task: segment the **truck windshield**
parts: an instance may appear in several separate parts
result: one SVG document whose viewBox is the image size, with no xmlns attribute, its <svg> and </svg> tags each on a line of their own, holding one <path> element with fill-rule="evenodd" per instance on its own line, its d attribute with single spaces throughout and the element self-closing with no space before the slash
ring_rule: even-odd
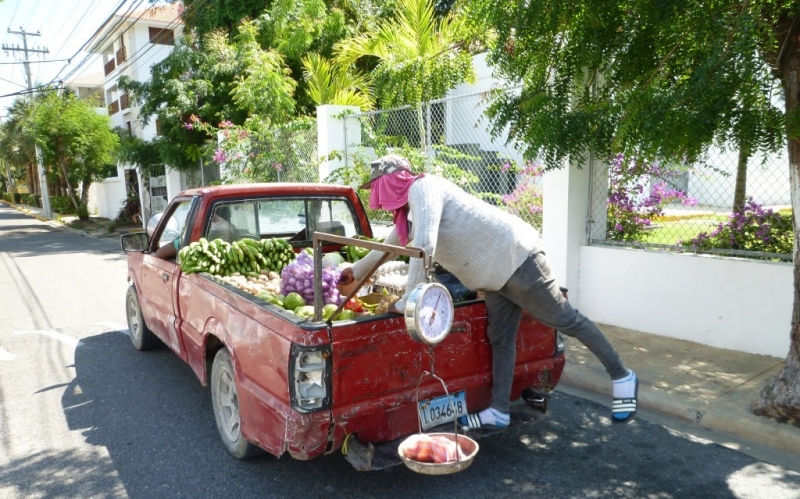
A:
<svg viewBox="0 0 800 499">
<path fill-rule="evenodd" d="M 228 241 L 241 237 L 249 236 L 257 239 L 272 238 L 283 238 L 298 242 L 309 241 L 314 231 L 324 232 L 351 237 L 359 234 L 355 216 L 349 201 L 342 198 L 270 198 L 268 199 L 253 199 L 231 202 L 217 203 L 212 210 L 212 214 L 206 224 L 205 237 L 210 240 L 221 238 Z"/>
</svg>

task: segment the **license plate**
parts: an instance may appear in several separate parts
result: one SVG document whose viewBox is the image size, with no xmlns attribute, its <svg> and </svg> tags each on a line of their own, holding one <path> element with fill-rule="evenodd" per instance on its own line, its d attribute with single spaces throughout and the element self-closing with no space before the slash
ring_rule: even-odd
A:
<svg viewBox="0 0 800 499">
<path fill-rule="evenodd" d="M 419 412 L 423 430 L 426 430 L 447 423 L 452 422 L 458 417 L 467 415 L 467 405 L 464 391 L 450 395 L 450 400 L 446 395 L 428 400 L 419 402 Z"/>
</svg>

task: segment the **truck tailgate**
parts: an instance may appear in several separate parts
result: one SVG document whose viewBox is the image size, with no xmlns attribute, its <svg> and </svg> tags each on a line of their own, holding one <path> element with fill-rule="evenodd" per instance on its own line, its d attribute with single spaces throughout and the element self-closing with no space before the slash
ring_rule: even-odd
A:
<svg viewBox="0 0 800 499">
<path fill-rule="evenodd" d="M 332 328 L 333 359 L 332 370 L 332 414 L 337 426 L 347 433 L 358 433 L 360 440 L 373 442 L 388 441 L 418 430 L 416 405 L 417 385 L 425 371 L 434 372 L 445 381 L 449 393 L 466 390 L 467 407 L 471 413 L 489 406 L 492 373 L 490 345 L 486 336 L 486 310 L 483 300 L 456 305 L 454 325 L 448 337 L 433 349 L 415 341 L 406 332 L 403 316 L 383 315 L 371 320 L 361 320 L 351 326 Z M 523 388 L 550 383 L 552 374 L 559 377 L 564 358 L 554 359 L 555 335 L 553 329 L 544 327 L 524 313 L 517 340 L 517 356 L 512 399 L 519 397 Z M 419 390 L 419 401 L 445 395 L 440 382 L 429 376 L 422 381 Z"/>
</svg>

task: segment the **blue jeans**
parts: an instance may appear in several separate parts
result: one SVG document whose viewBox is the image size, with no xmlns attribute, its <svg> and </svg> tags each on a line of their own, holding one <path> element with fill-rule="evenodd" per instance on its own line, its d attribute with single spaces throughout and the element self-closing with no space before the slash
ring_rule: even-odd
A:
<svg viewBox="0 0 800 499">
<path fill-rule="evenodd" d="M 516 271 L 500 290 L 485 293 L 488 321 L 487 333 L 492 348 L 493 366 L 492 408 L 502 412 L 509 412 L 511 391 L 516 357 L 516 337 L 522 311 L 526 311 L 540 322 L 580 341 L 599 359 L 613 380 L 624 377 L 628 372 L 617 352 L 604 335 L 594 323 L 574 309 L 564 297 L 551 272 L 543 251 L 531 255 Z"/>
</svg>

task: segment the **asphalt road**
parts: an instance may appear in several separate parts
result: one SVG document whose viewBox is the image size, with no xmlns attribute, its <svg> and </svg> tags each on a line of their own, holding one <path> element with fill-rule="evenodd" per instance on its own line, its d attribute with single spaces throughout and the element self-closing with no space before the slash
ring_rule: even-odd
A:
<svg viewBox="0 0 800 499">
<path fill-rule="evenodd" d="M 401 466 L 375 472 L 357 472 L 338 454 L 304 462 L 286 458 L 260 457 L 243 463 L 229 456 L 218 438 L 208 389 L 202 387 L 187 365 L 165 348 L 143 353 L 133 349 L 127 336 L 124 311 L 125 261 L 117 239 L 100 240 L 59 230 L 0 204 L 0 498 L 287 498 L 435 498 L 447 497 L 643 498 L 800 498 L 800 474 L 641 418 L 626 426 L 611 425 L 607 407 L 558 391 L 553 395 L 547 417 L 480 440 L 481 448 L 471 468 L 447 477 L 418 475 Z"/>
</svg>

